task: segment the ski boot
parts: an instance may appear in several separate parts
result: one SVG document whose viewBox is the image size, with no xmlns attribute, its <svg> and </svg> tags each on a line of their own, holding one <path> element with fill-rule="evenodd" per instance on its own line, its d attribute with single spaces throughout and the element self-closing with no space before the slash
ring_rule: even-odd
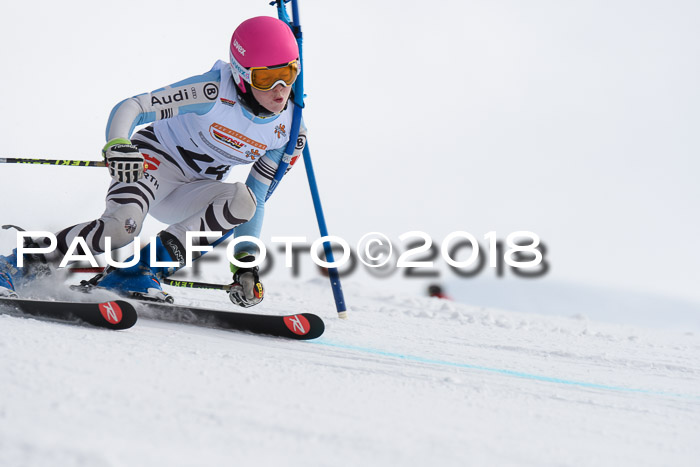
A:
<svg viewBox="0 0 700 467">
<path fill-rule="evenodd" d="M 0 297 L 18 298 L 18 295 L 15 290 L 14 283 L 12 277 L 11 271 L 17 268 L 12 268 L 12 265 L 8 262 L 6 257 L 0 255 Z"/>
<path fill-rule="evenodd" d="M 0 256 L 0 297 L 18 297 L 16 290 L 16 286 L 22 287 L 36 279 L 51 274 L 51 270 L 44 256 L 42 255 L 24 255 L 23 264 L 22 268 L 17 266 L 17 255 L 15 249 L 9 256 Z"/>
<path fill-rule="evenodd" d="M 173 303 L 174 299 L 171 295 L 162 290 L 160 280 L 172 274 L 180 267 L 184 266 L 184 248 L 177 238 L 167 232 L 163 231 L 157 237 L 154 243 L 149 244 L 140 251 L 140 259 L 135 265 L 125 268 L 108 267 L 100 274 L 87 281 L 82 281 L 79 289 L 88 291 L 94 287 L 109 290 L 124 296 L 145 300 Z M 157 261 L 179 263 L 179 267 L 150 267 L 151 248 L 155 248 Z"/>
<path fill-rule="evenodd" d="M 17 298 L 18 296 L 14 286 L 23 286 L 40 277 L 51 275 L 51 268 L 45 256 L 40 254 L 25 254 L 23 258 L 23 263 L 22 267 L 18 267 L 17 251 L 15 248 L 9 256 L 0 256 L 0 297 L 8 297 Z M 36 248 L 40 246 L 31 238 L 25 237 L 24 242 L 25 248 Z M 6 230 L 11 229 L 15 229 L 22 232 L 26 229 L 13 225 L 3 225 L 2 229 Z"/>
</svg>

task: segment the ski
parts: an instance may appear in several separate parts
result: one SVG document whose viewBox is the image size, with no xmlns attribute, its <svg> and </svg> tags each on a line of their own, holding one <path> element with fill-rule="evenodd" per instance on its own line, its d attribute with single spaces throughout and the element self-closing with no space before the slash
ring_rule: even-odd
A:
<svg viewBox="0 0 700 467">
<path fill-rule="evenodd" d="M 129 329 L 137 322 L 137 314 L 133 305 L 123 300 L 108 301 L 100 303 L 70 302 L 0 297 L 0 313 L 35 317 L 74 323 L 84 323 L 108 329 L 117 330 Z"/>
<path fill-rule="evenodd" d="M 253 333 L 300 340 L 316 339 L 323 334 L 325 327 L 323 320 L 319 316 L 309 313 L 303 313 L 285 316 L 275 315 L 267 315 L 210 309 L 139 300 L 137 305 L 142 316 L 160 320 L 198 325 L 199 326 L 231 330 L 245 331 Z"/>
</svg>

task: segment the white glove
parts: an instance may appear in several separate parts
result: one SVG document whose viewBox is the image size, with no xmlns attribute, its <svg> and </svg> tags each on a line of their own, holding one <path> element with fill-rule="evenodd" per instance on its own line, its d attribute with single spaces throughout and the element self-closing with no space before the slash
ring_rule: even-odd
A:
<svg viewBox="0 0 700 467">
<path fill-rule="evenodd" d="M 259 277 L 257 266 L 251 268 L 237 267 L 231 263 L 231 269 L 233 273 L 233 284 L 230 285 L 229 294 L 230 300 L 235 304 L 242 307 L 250 307 L 259 304 L 264 297 L 264 289 Z M 237 255 L 237 260 L 241 262 L 253 262 L 256 257 L 245 253 Z"/>
<path fill-rule="evenodd" d="M 132 144 L 129 140 L 122 138 L 117 138 L 108 142 L 103 149 L 103 155 L 111 176 L 115 180 L 119 182 L 134 183 L 143 177 L 144 169 L 144 158 L 136 146 Z"/>
</svg>

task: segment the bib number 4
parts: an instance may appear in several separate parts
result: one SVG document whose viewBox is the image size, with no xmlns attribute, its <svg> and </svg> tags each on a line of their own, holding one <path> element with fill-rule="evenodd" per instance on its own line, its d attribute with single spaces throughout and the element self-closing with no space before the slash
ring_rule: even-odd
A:
<svg viewBox="0 0 700 467">
<path fill-rule="evenodd" d="M 222 180 L 231 166 L 223 165 L 213 166 L 214 158 L 205 154 L 198 153 L 191 151 L 179 146 L 177 146 L 178 151 L 183 160 L 187 163 L 187 165 L 198 173 L 203 173 L 209 176 L 214 177 L 218 180 Z"/>
</svg>

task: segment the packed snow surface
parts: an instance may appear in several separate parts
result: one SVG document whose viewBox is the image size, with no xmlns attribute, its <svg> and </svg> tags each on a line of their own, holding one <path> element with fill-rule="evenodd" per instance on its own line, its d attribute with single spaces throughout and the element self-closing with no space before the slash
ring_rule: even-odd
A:
<svg viewBox="0 0 700 467">
<path fill-rule="evenodd" d="M 0 466 L 198 466 L 245 465 L 356 466 L 362 465 L 663 466 L 697 465 L 700 453 L 700 338 L 695 332 L 649 329 L 570 318 L 485 309 L 442 300 L 399 295 L 346 283 L 350 311 L 348 321 L 338 320 L 327 283 L 322 279 L 269 285 L 266 300 L 254 311 L 273 314 L 313 312 L 325 319 L 327 332 L 320 339 L 304 342 L 142 319 L 129 331 L 112 331 L 0 314 Z M 226 295 L 216 291 L 170 289 L 182 303 L 230 309 Z"/>
</svg>

